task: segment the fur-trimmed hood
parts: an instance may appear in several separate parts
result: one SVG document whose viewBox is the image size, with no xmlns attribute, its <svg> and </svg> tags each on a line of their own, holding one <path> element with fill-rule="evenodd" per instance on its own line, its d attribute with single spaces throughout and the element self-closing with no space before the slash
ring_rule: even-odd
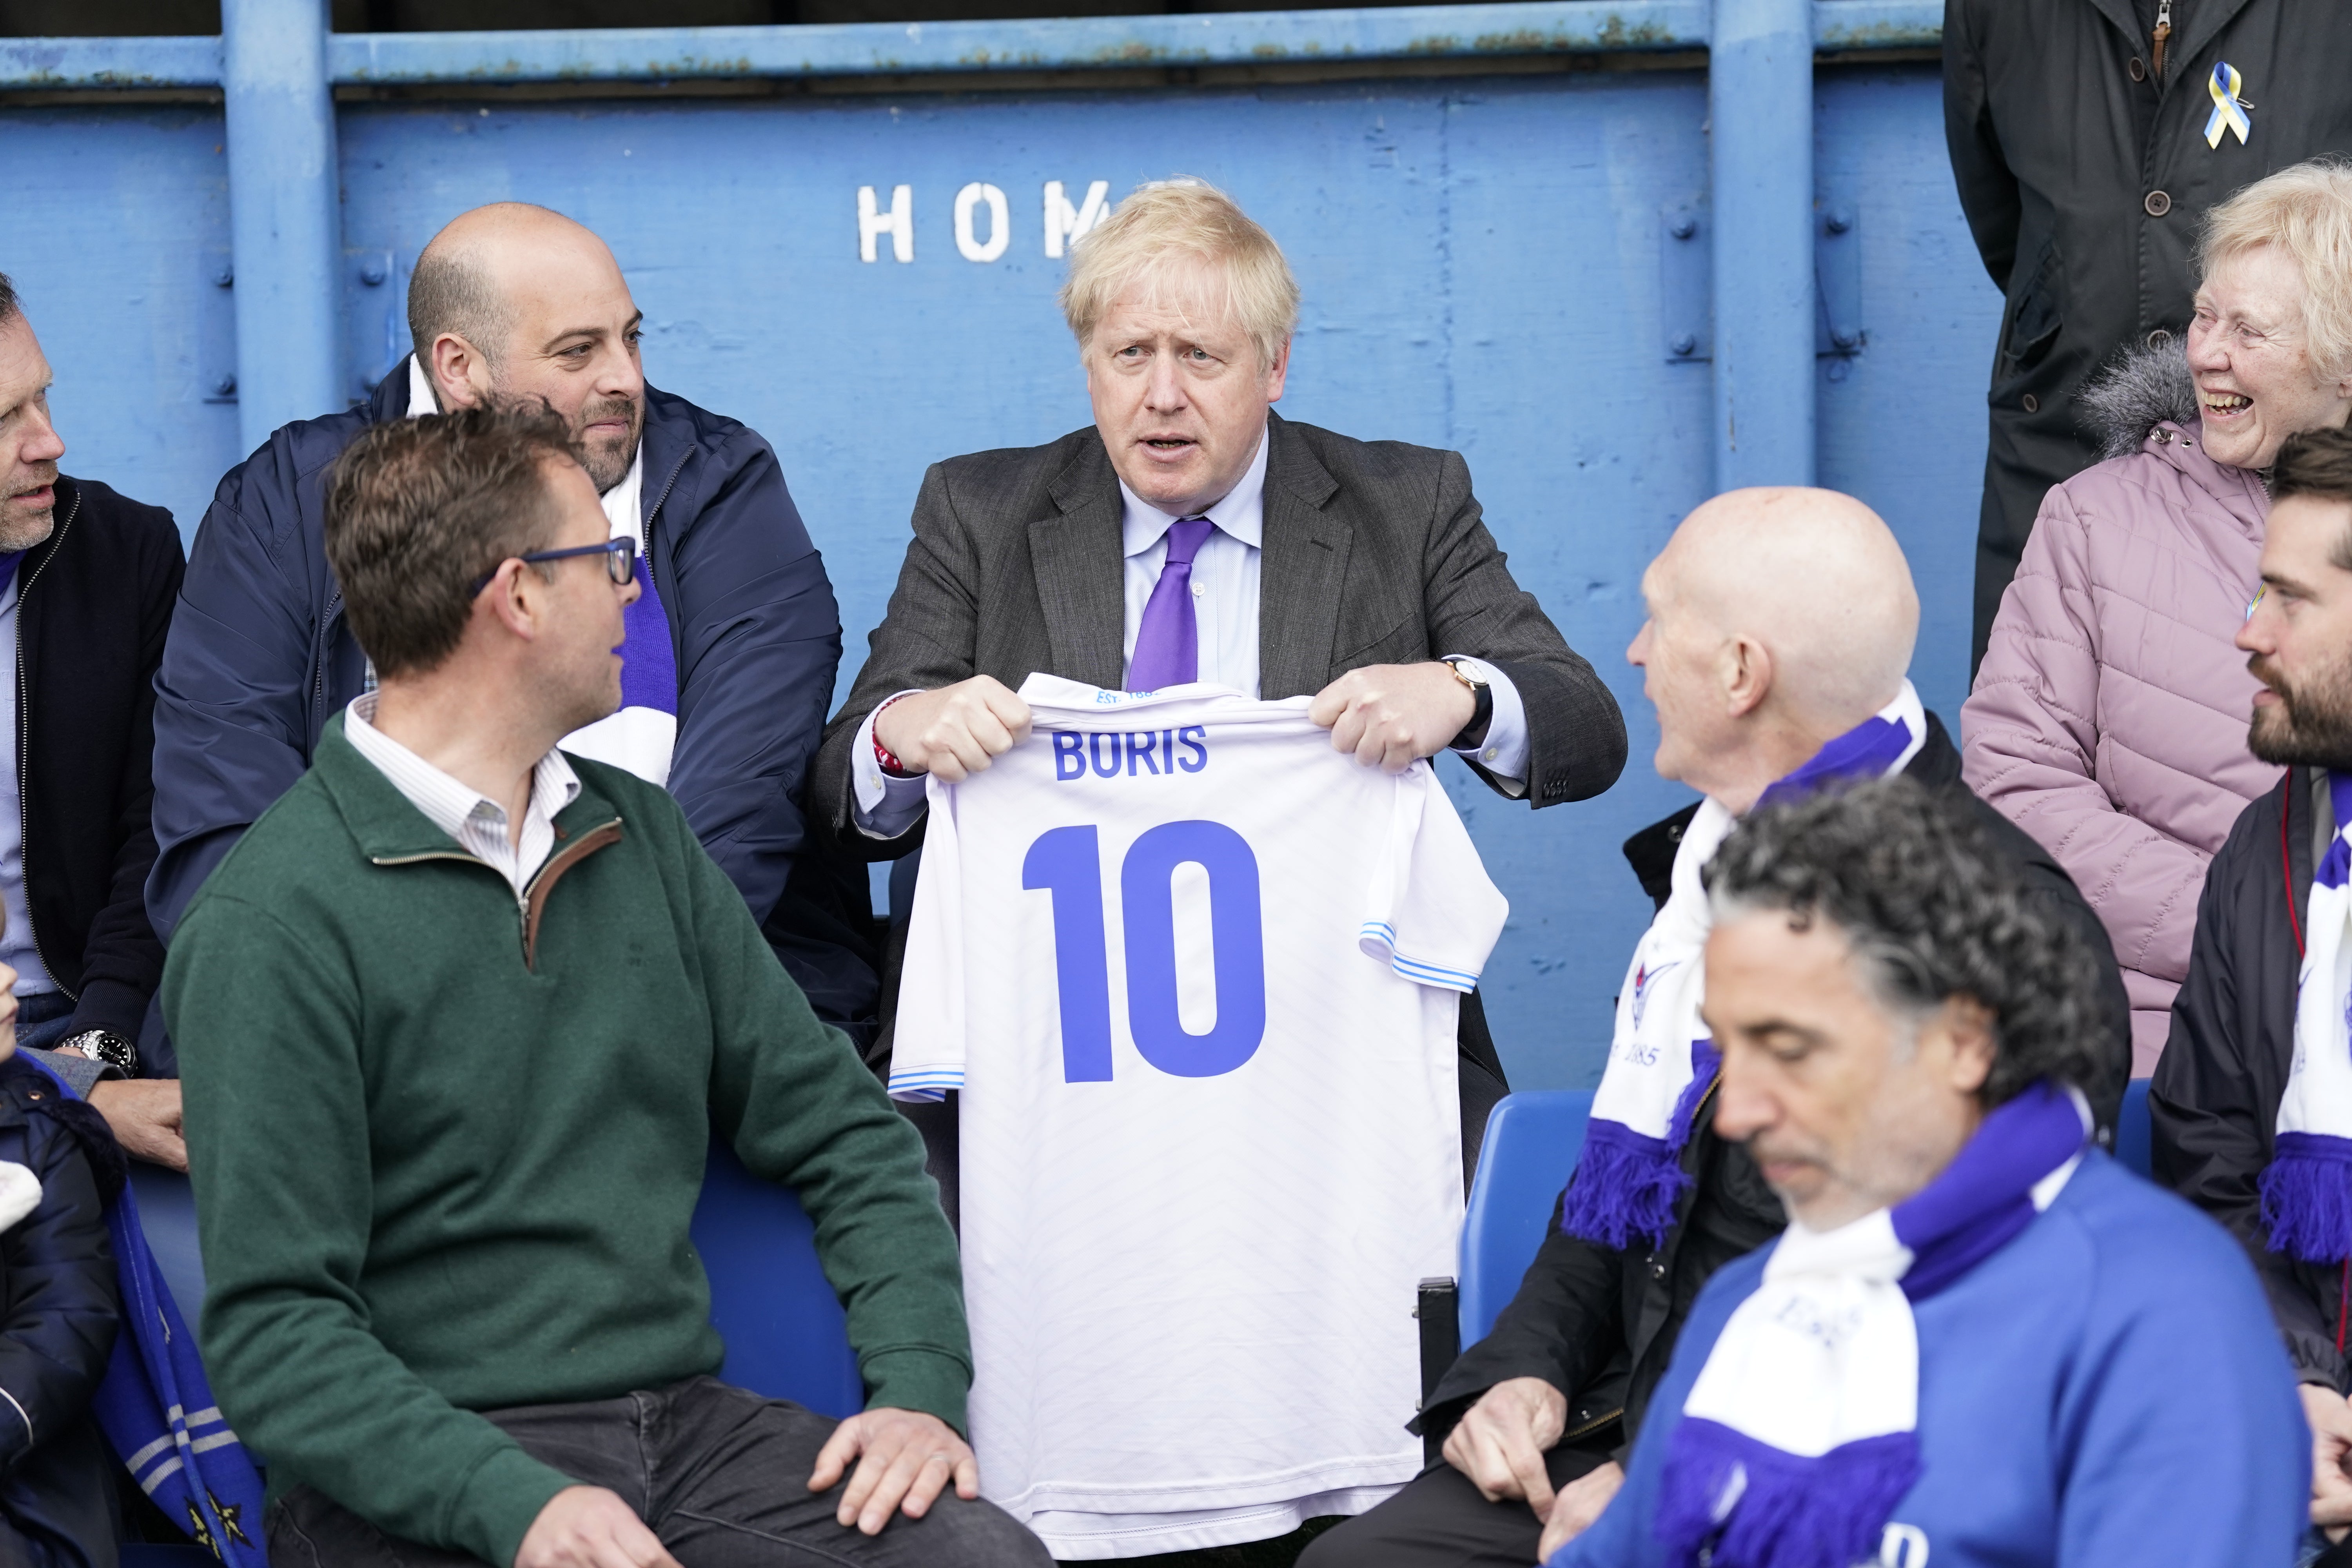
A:
<svg viewBox="0 0 2352 1568">
<path fill-rule="evenodd" d="M 2158 426 L 2169 421 L 2191 431 L 2199 427 L 2200 409 L 2195 384 L 2186 360 L 2186 342 L 2177 339 L 2161 347 L 2138 349 L 2116 361 L 2087 383 L 2079 396 L 2079 423 L 2101 445 L 2101 458 L 2110 459 L 2135 454 Z"/>
</svg>

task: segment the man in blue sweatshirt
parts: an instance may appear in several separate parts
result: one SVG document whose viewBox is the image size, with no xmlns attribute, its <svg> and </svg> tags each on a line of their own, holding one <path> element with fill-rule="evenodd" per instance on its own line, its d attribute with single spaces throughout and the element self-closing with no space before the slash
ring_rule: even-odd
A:
<svg viewBox="0 0 2352 1568">
<path fill-rule="evenodd" d="M 1868 1563 L 1886 1568 L 2291 1568 L 2302 1536 L 2307 1442 L 2289 1371 L 2250 1266 L 2225 1231 L 2179 1199 L 2129 1175 L 2090 1140 L 2095 971 L 2082 937 L 2033 905 L 1972 816 L 1897 777 L 1754 813 L 1711 864 L 1704 1015 L 1723 1058 L 1716 1129 L 1743 1142 L 1791 1217 L 1780 1241 L 1723 1268 L 1700 1294 L 1634 1448 L 1624 1486 L 1593 1526 L 1549 1560 L 1573 1568 L 1796 1568 Z"/>
<path fill-rule="evenodd" d="M 407 300 L 415 353 L 359 407 L 285 426 L 223 479 L 198 534 L 156 683 L 153 824 L 159 850 L 147 887 L 148 913 L 166 942 L 193 896 L 253 822 L 311 766 L 326 721 L 374 683 L 322 548 L 323 480 L 329 466 L 365 428 L 382 422 L 488 403 L 541 400 L 567 421 L 614 532 L 635 546 L 644 596 L 630 607 L 622 711 L 566 739 L 566 747 L 667 787 L 822 1019 L 863 1037 L 878 992 L 876 958 L 858 922 L 863 867 L 845 879 L 813 847 L 802 812 L 804 773 L 821 734 L 842 643 L 836 604 L 823 562 L 797 512 L 775 451 L 755 430 L 647 384 L 638 352 L 642 317 L 613 253 L 588 229 L 546 208 L 502 202 L 458 216 L 419 255 Z"/>
</svg>

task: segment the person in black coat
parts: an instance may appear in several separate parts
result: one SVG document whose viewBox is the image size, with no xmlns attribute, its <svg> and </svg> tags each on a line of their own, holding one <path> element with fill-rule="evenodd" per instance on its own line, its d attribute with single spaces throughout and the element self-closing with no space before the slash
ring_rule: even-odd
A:
<svg viewBox="0 0 2352 1568">
<path fill-rule="evenodd" d="M 2273 499 L 2262 560 L 2262 593 L 2237 640 L 2264 689 L 2255 696 L 2248 744 L 2258 757 L 2289 767 L 2279 786 L 2248 805 L 2207 870 L 2187 978 L 2174 1002 L 2171 1032 L 2149 1089 L 2153 1174 L 2231 1228 L 2255 1263 L 2297 1379 L 2315 1439 L 2312 1522 L 2339 1532 L 2351 1524 L 2352 1362 L 2346 1352 L 2352 1235 L 2315 1258 L 2273 1232 L 2274 1203 L 2263 1182 L 2278 1152 L 2282 1105 L 2294 1075 L 2299 1047 L 2298 1026 L 2305 955 L 2315 939 L 2315 871 L 2352 832 L 2352 813 L 2338 815 L 2337 800 L 2352 804 L 2352 432 L 2326 429 L 2293 437 L 2281 450 L 2272 474 Z M 2313 972 L 2318 1006 L 2343 1013 L 2335 976 Z M 2331 1568 L 2352 1564 L 2352 1543 L 2328 1553 Z"/>
<path fill-rule="evenodd" d="M 0 963 L 0 1563 L 14 1568 L 115 1568 L 118 1508 L 115 1458 L 90 1414 L 90 1399 L 106 1373 L 119 1323 L 119 1294 L 104 1206 L 123 1185 L 125 1164 L 102 1120 L 88 1105 L 63 1098 L 42 1073 L 15 1053 L 12 1032 L 16 1005 L 5 993 L 15 973 Z"/>
<path fill-rule="evenodd" d="M 1985 268 L 2006 299 L 1989 388 L 1990 439 L 1979 527 L 1971 669 L 1983 657 L 1990 626 L 2049 488 L 2100 459 L 2097 438 L 2083 426 L 2076 399 L 2088 380 L 2125 350 L 2166 345 L 2184 334 L 2191 311 L 2195 242 L 2206 211 L 2250 183 L 2320 153 L 2352 152 L 2352 28 L 2336 0 L 1948 0 L 1942 37 L 1947 142 L 1962 206 Z M 2217 128 L 2216 69 L 2235 72 L 2243 131 L 2225 114 Z"/>
<path fill-rule="evenodd" d="M 1686 1042 L 1699 996 L 1667 984 L 1677 968 L 1698 970 L 1708 917 L 1699 869 L 1731 825 L 1761 798 L 1896 772 L 1967 805 L 2050 911 L 2079 932 L 2099 961 L 2105 1076 L 2089 1091 L 2100 1125 L 2112 1128 L 2129 1069 L 2129 1004 L 2103 926 L 2049 853 L 1966 791 L 1951 738 L 1905 679 L 1916 634 L 1918 605 L 1900 548 L 1882 521 L 1853 499 L 1820 490 L 1741 490 L 1712 500 L 1686 520 L 1643 580 L 1650 618 L 1629 651 L 1659 716 L 1658 773 L 1699 788 L 1707 798 L 1633 836 L 1624 853 L 1660 912 L 1631 966 L 1609 1072 L 1641 1058 L 1645 1002 L 1664 1037 Z M 1518 1290 L 1487 1337 L 1466 1349 L 1433 1391 L 1417 1425 L 1446 1437 L 1444 1459 L 1385 1504 L 1318 1539 L 1300 1568 L 1436 1568 L 1468 1562 L 1535 1562 L 1592 1522 L 1622 1479 L 1622 1467 L 1698 1291 L 1721 1266 L 1774 1238 L 1786 1225 L 1783 1209 L 1744 1148 L 1714 1132 L 1716 1075 L 1696 1052 L 1672 1182 L 1656 1229 L 1608 1241 L 1590 1234 L 1601 1115 L 1613 1107 L 1605 1082 L 1586 1150 Z M 1655 944 L 1681 921 L 1678 952 Z"/>
<path fill-rule="evenodd" d="M 127 1145 L 144 1157 L 184 1169 L 175 1089 L 138 1080 L 137 1042 L 161 978 L 163 952 L 144 908 L 143 885 L 157 851 L 151 821 L 153 685 L 184 563 L 180 538 L 169 512 L 123 498 L 103 484 L 60 475 L 57 462 L 67 449 L 47 416 L 48 365 L 9 280 L 0 275 L 0 648 L 16 669 L 0 700 L 0 903 L 11 920 L 0 957 L 18 972 L 20 1045 L 47 1050 L 48 1064 L 98 1107 Z"/>
</svg>

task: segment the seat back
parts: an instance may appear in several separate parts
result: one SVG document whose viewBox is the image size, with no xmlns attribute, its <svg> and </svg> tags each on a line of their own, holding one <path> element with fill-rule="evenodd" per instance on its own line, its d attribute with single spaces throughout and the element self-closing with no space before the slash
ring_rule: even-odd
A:
<svg viewBox="0 0 2352 1568">
<path fill-rule="evenodd" d="M 2152 1135 L 2148 1104 L 2149 1080 L 2137 1079 L 2128 1082 L 2116 1123 L 2114 1153 L 2121 1163 L 2144 1178 L 2151 1175 Z"/>
<path fill-rule="evenodd" d="M 791 1400 L 836 1419 L 855 1414 L 864 1406 L 864 1389 L 854 1352 L 846 1338 L 843 1310 L 817 1259 L 812 1222 L 792 1192 L 751 1174 L 726 1145 L 714 1140 L 689 1235 L 710 1283 L 713 1322 L 727 1345 L 720 1374 L 727 1382 L 769 1397 Z"/>
<path fill-rule="evenodd" d="M 1460 1247 L 1459 1310 L 1462 1345 L 1465 1348 L 1490 1333 L 1496 1315 L 1515 1294 L 1543 1238 L 1552 1209 L 1580 1154 L 1593 1100 L 1591 1089 L 1519 1092 L 1507 1096 L 1491 1110 L 1467 1206 Z"/>
</svg>

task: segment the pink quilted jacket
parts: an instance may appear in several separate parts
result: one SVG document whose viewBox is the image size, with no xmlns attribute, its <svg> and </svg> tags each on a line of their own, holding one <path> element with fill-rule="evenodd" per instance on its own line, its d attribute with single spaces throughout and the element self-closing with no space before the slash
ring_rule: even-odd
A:
<svg viewBox="0 0 2352 1568">
<path fill-rule="evenodd" d="M 2170 1001 L 2186 973 L 2205 868 L 2246 803 L 2275 785 L 2280 772 L 2249 754 L 2244 741 L 2256 684 L 2232 643 L 2256 584 L 2268 499 L 2256 473 L 2216 463 L 2199 446 L 2197 425 L 2165 420 L 2149 432 L 2137 452 L 2103 462 L 2050 490 L 1991 631 L 1989 649 L 1962 712 L 1964 778 L 1977 793 L 2051 850 L 2104 920 L 2132 1001 L 2135 1076 L 2149 1074 L 2167 1038 Z"/>
</svg>

